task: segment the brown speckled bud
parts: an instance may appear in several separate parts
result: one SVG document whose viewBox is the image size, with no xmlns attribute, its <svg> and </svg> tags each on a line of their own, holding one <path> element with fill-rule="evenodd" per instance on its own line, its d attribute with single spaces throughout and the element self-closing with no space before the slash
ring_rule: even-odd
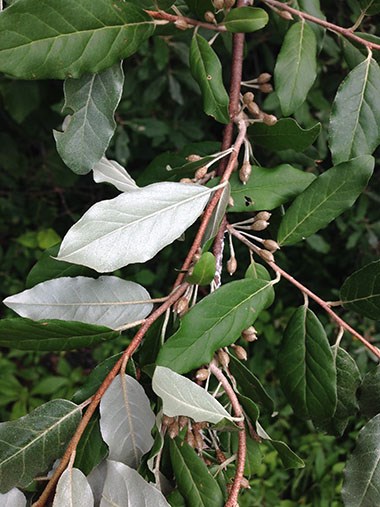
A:
<svg viewBox="0 0 380 507">
<path fill-rule="evenodd" d="M 259 211 L 255 216 L 255 221 L 263 220 L 265 221 L 269 221 L 270 217 L 271 217 L 271 213 L 267 211 Z"/>
<path fill-rule="evenodd" d="M 281 248 L 280 247 L 279 245 L 276 241 L 269 239 L 267 239 L 263 241 L 263 246 L 272 253 L 276 251 Z"/>
<path fill-rule="evenodd" d="M 267 73 L 262 73 L 258 76 L 257 81 L 258 84 L 263 84 L 269 82 L 271 80 L 272 76 L 271 74 Z"/>
</svg>

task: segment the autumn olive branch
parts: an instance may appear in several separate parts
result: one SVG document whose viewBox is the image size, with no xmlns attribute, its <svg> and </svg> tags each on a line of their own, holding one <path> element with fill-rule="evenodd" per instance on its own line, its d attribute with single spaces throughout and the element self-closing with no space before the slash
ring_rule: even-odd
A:
<svg viewBox="0 0 380 507">
<path fill-rule="evenodd" d="M 89 405 L 67 447 L 65 452 L 53 474 L 46 486 L 40 497 L 31 507 L 44 507 L 55 487 L 61 475 L 67 466 L 73 453 L 75 452 L 82 435 L 108 387 L 117 375 L 122 367 L 133 354 L 140 344 L 147 331 L 154 322 L 173 304 L 178 300 L 187 289 L 189 284 L 183 283 L 173 291 L 162 305 L 153 312 L 145 321 L 119 359 L 108 374 L 97 391 L 93 396 Z"/>
<path fill-rule="evenodd" d="M 227 502 L 225 503 L 225 507 L 236 507 L 241 484 L 244 474 L 244 470 L 246 454 L 246 435 L 244 423 L 244 420 L 240 420 L 236 422 L 240 429 L 238 433 L 238 447 L 236 465 L 236 470 L 233 483 L 231 488 Z M 243 411 L 236 395 L 232 387 L 220 369 L 212 361 L 208 368 L 222 386 L 231 403 L 235 416 L 239 418 L 244 418 Z"/>
<path fill-rule="evenodd" d="M 353 40 L 369 49 L 380 50 L 380 45 L 363 39 L 354 33 L 353 32 L 352 28 L 344 28 L 340 26 L 327 21 L 321 19 L 302 11 L 296 9 L 288 5 L 277 0 L 262 0 L 264 4 L 275 7 L 300 17 L 300 18 L 304 19 L 321 26 L 332 32 L 340 34 L 348 38 Z"/>
<path fill-rule="evenodd" d="M 286 279 L 296 287 L 304 294 L 305 294 L 312 299 L 328 313 L 333 320 L 342 328 L 347 331 L 358 340 L 380 360 L 380 349 L 372 344 L 335 313 L 331 308 L 330 304 L 322 299 L 298 281 L 292 276 L 281 268 L 275 262 L 264 259 L 267 264 L 277 273 Z M 234 236 L 251 250 L 256 253 L 262 258 L 261 253 L 261 249 L 255 245 L 245 237 L 231 225 L 227 225 L 227 229 L 230 234 Z"/>
<path fill-rule="evenodd" d="M 226 27 L 222 24 L 220 25 L 201 21 L 191 18 L 178 15 L 169 14 L 163 11 L 159 11 L 145 10 L 148 15 L 155 19 L 162 20 L 166 21 L 170 23 L 174 23 L 178 29 L 185 30 L 191 26 L 200 27 L 219 32 L 225 32 L 227 31 Z"/>
</svg>

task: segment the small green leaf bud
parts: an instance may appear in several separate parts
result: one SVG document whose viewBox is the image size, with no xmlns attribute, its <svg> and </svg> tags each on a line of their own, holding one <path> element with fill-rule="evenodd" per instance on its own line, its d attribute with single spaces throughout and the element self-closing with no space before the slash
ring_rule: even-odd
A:
<svg viewBox="0 0 380 507">
<path fill-rule="evenodd" d="M 270 239 L 267 239 L 263 241 L 263 246 L 269 251 L 273 253 L 279 249 L 281 249 L 280 248 L 279 244 L 275 241 Z"/>
</svg>

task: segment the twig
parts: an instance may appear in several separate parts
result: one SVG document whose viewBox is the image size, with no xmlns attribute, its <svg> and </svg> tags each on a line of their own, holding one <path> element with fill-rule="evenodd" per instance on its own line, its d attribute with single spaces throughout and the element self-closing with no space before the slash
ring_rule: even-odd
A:
<svg viewBox="0 0 380 507">
<path fill-rule="evenodd" d="M 233 484 L 232 485 L 227 502 L 225 503 L 225 507 L 236 507 L 242 480 L 244 475 L 244 469 L 246 453 L 246 435 L 245 431 L 244 420 L 239 420 L 235 423 L 241 428 L 238 434 L 238 443 L 239 441 L 236 464 L 236 470 Z M 220 369 L 212 362 L 209 364 L 209 369 L 223 387 L 225 392 L 231 403 L 234 412 L 237 418 L 244 418 L 243 411 L 236 395 L 232 387 Z"/>
<path fill-rule="evenodd" d="M 378 44 L 365 40 L 353 33 L 352 28 L 344 28 L 340 26 L 321 19 L 302 11 L 296 9 L 286 4 L 276 0 L 263 0 L 263 2 L 270 6 L 273 6 L 283 10 L 307 20 L 324 27 L 328 30 L 333 32 L 338 33 L 363 45 L 369 49 L 380 50 L 380 44 Z"/>
<path fill-rule="evenodd" d="M 175 301 L 177 301 L 186 290 L 189 284 L 185 283 L 175 289 L 162 305 L 149 316 L 136 334 L 127 348 L 102 383 L 98 390 L 93 397 L 74 434 L 59 464 L 40 497 L 31 507 L 41 507 L 45 506 L 57 483 L 61 475 L 69 462 L 71 456 L 76 449 L 82 435 L 98 405 L 101 399 L 113 380 L 119 372 L 127 357 L 131 357 L 140 344 L 146 332 L 159 316 L 163 314 Z"/>
<path fill-rule="evenodd" d="M 380 360 L 380 349 L 372 344 L 335 313 L 327 302 L 323 300 L 281 268 L 274 262 L 270 262 L 266 261 L 269 266 L 277 273 L 285 278 L 295 286 L 304 294 L 305 294 L 315 301 L 318 305 L 322 307 L 340 327 L 344 329 L 357 339 Z M 229 225 L 227 225 L 228 231 L 246 245 L 252 250 L 259 254 L 260 248 L 254 245 L 238 231 Z"/>
<path fill-rule="evenodd" d="M 177 15 L 170 14 L 163 11 L 159 11 L 145 10 L 146 13 L 154 19 L 165 20 L 169 22 L 174 23 L 179 21 L 187 23 L 188 25 L 205 28 L 211 30 L 219 32 L 226 32 L 227 30 L 223 24 L 219 25 L 214 24 L 201 21 L 195 19 Z"/>
</svg>

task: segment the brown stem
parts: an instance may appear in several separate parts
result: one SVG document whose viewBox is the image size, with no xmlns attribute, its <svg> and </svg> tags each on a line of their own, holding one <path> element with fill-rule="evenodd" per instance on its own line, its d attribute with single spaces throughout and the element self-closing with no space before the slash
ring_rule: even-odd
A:
<svg viewBox="0 0 380 507">
<path fill-rule="evenodd" d="M 380 45 L 363 39 L 358 36 L 354 34 L 351 28 L 344 28 L 329 22 L 321 19 L 314 16 L 291 7 L 286 4 L 276 0 L 263 0 L 263 2 L 270 6 L 273 6 L 319 25 L 322 26 L 328 30 L 333 32 L 338 33 L 357 42 L 358 43 L 363 45 L 369 49 L 373 49 L 380 50 Z"/>
<path fill-rule="evenodd" d="M 238 448 L 236 466 L 236 470 L 234 480 L 227 502 L 225 503 L 225 507 L 235 507 L 237 504 L 238 497 L 244 473 L 244 469 L 246 454 L 246 435 L 244 423 L 244 420 L 241 420 L 236 422 L 240 429 L 238 436 Z M 236 395 L 232 387 L 220 369 L 212 362 L 209 366 L 209 369 L 223 387 L 225 392 L 231 403 L 235 416 L 240 418 L 244 417 L 243 411 Z"/>
<path fill-rule="evenodd" d="M 347 331 L 353 336 L 363 343 L 364 346 L 373 353 L 376 357 L 380 359 L 380 349 L 373 345 L 341 318 L 333 311 L 328 303 L 315 294 L 310 290 L 281 268 L 274 262 L 270 262 L 266 261 L 269 266 L 277 273 L 278 273 L 285 278 L 295 286 L 304 294 L 308 296 L 324 309 L 338 325 Z M 252 250 L 260 255 L 260 248 L 254 245 L 245 237 L 230 225 L 226 225 L 229 232 Z"/>
<path fill-rule="evenodd" d="M 122 356 L 116 363 L 102 383 L 98 390 L 93 397 L 66 450 L 59 464 L 40 497 L 31 507 L 41 507 L 45 506 L 57 483 L 61 474 L 62 474 L 70 460 L 72 453 L 76 451 L 77 446 L 84 431 L 87 426 L 101 399 L 113 380 L 119 372 L 121 367 L 128 357 L 131 357 L 141 342 L 146 332 L 159 316 L 163 314 L 174 302 L 178 300 L 188 287 L 186 282 L 171 293 L 167 300 L 146 319 L 144 323 L 134 337 Z"/>
<path fill-rule="evenodd" d="M 164 20 L 174 23 L 178 21 L 186 22 L 188 25 L 205 28 L 211 30 L 219 32 L 226 32 L 227 30 L 224 25 L 219 25 L 200 21 L 195 19 L 182 16 L 174 15 L 167 13 L 163 11 L 159 11 L 145 10 L 148 15 L 155 19 Z"/>
</svg>

